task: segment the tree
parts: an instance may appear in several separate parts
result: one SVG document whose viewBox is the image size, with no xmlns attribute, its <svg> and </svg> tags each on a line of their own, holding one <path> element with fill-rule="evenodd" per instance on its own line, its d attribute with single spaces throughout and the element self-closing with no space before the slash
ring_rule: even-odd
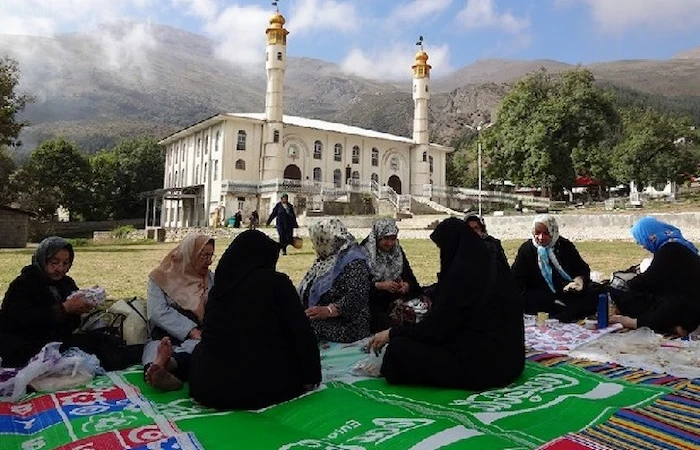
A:
<svg viewBox="0 0 700 450">
<path fill-rule="evenodd" d="M 12 157 L 9 152 L 4 146 L 0 146 L 0 205 L 9 205 L 15 196 L 14 191 L 10 186 L 10 181 L 12 173 L 16 170 L 16 165 Z"/>
<path fill-rule="evenodd" d="M 6 57 L 0 60 L 0 146 L 12 146 L 17 144 L 17 138 L 21 130 L 27 123 L 22 121 L 17 121 L 17 115 L 21 112 L 28 102 L 32 101 L 31 95 L 26 94 L 18 94 L 15 90 L 19 82 L 19 70 L 18 63 L 14 60 Z"/>
<path fill-rule="evenodd" d="M 690 174 L 694 174 L 697 170 L 698 159 L 696 144 L 678 139 L 689 137 L 693 133 L 689 124 L 686 120 L 664 113 L 660 113 L 651 109 L 629 109 L 622 113 L 624 126 L 623 138 L 613 151 L 613 170 L 620 180 L 634 181 L 639 188 L 652 184 L 664 184 L 668 181 L 682 181 Z"/>
<path fill-rule="evenodd" d="M 121 142 L 111 150 L 100 152 L 90 159 L 93 175 L 93 182 L 92 187 L 95 197 L 93 209 L 93 214 L 96 218 L 107 219 L 134 218 L 143 215 L 144 201 L 138 194 L 162 187 L 165 160 L 163 147 L 158 145 L 154 138 L 147 138 L 127 140 Z"/>
<path fill-rule="evenodd" d="M 477 185 L 476 150 L 476 139 L 477 135 L 472 129 L 466 129 L 463 134 L 453 139 L 449 146 L 455 148 L 455 152 L 448 154 L 446 166 L 446 181 L 449 186 L 466 187 L 474 187 Z"/>
<path fill-rule="evenodd" d="M 619 132 L 620 119 L 615 109 L 612 94 L 596 87 L 594 78 L 590 70 L 576 69 L 554 77 L 544 70 L 521 79 L 505 97 L 501 103 L 494 126 L 482 133 L 484 153 L 488 158 L 487 176 L 492 179 L 509 180 L 521 185 L 540 186 L 550 190 L 555 195 L 561 195 L 563 187 L 572 187 L 577 173 L 606 178 L 606 160 L 609 156 L 606 146 Z"/>
<path fill-rule="evenodd" d="M 53 218 L 58 207 L 62 206 L 68 209 L 71 220 L 88 215 L 90 210 L 91 196 L 89 189 L 91 178 L 91 172 L 88 160 L 73 144 L 60 138 L 45 142 L 31 154 L 26 163 L 17 173 L 14 180 L 21 192 L 20 202 L 24 208 L 34 211 L 43 219 L 49 219 Z"/>
</svg>

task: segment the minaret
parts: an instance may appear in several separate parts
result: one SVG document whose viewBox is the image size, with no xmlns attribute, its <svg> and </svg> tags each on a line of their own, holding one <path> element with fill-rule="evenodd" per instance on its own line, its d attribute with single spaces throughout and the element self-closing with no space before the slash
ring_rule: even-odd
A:
<svg viewBox="0 0 700 450">
<path fill-rule="evenodd" d="M 262 180 L 281 178 L 283 173 L 283 100 L 283 87 L 286 64 L 286 43 L 288 32 L 284 27 L 285 21 L 278 8 L 269 21 L 269 25 L 266 31 L 267 38 L 266 61 L 267 85 L 265 107 L 265 124 L 263 128 L 264 158 L 262 174 Z M 273 2 L 273 6 L 277 7 L 277 2 Z"/>
<path fill-rule="evenodd" d="M 420 46 L 420 50 L 415 56 L 415 62 L 413 66 L 413 92 L 414 108 L 413 137 L 414 145 L 411 151 L 411 194 L 423 196 L 423 185 L 430 183 L 429 162 L 430 153 L 429 146 L 428 111 L 430 75 L 431 66 L 427 63 L 428 55 L 423 48 L 423 36 L 420 37 L 416 45 Z"/>
</svg>

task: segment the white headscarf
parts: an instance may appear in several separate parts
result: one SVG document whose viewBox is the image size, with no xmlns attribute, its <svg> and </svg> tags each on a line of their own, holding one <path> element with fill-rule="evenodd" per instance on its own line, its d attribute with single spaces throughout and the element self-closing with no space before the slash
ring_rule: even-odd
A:
<svg viewBox="0 0 700 450">
<path fill-rule="evenodd" d="M 399 279 L 403 271 L 403 255 L 398 241 L 390 250 L 386 252 L 379 249 L 378 244 L 381 239 L 388 236 L 397 236 L 399 231 L 397 226 L 395 220 L 387 218 L 377 220 L 374 224 L 372 229 L 364 245 L 369 257 L 369 262 L 374 281 L 393 281 Z"/>
<path fill-rule="evenodd" d="M 573 279 L 563 268 L 559 262 L 554 251 L 554 248 L 559 238 L 558 225 L 555 218 L 548 214 L 544 214 L 535 216 L 532 226 L 532 242 L 537 251 L 538 260 L 538 264 L 541 273 L 551 291 L 556 293 L 556 289 L 553 282 L 553 275 L 552 266 L 554 266 L 562 278 L 567 281 L 572 281 Z M 541 224 L 546 227 L 551 237 L 551 241 L 545 246 L 540 245 L 536 240 L 534 235 L 537 224 Z"/>
</svg>

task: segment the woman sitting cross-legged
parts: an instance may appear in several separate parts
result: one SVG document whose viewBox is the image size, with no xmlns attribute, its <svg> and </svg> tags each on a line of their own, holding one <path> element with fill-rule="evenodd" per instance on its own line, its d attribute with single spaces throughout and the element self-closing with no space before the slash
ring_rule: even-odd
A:
<svg viewBox="0 0 700 450">
<path fill-rule="evenodd" d="M 0 355 L 3 367 L 22 367 L 47 344 L 54 341 L 62 342 L 61 351 L 75 346 L 89 353 L 96 355 L 105 369 L 110 370 L 120 369 L 137 362 L 141 347 L 131 349 L 138 351 L 137 355 L 131 355 L 130 348 L 122 348 L 106 335 L 75 333 L 81 323 L 81 315 L 93 309 L 94 305 L 85 299 L 83 293 L 74 293 L 79 290 L 74 280 L 67 274 L 73 264 L 75 256 L 72 245 L 65 239 L 55 236 L 44 239 L 39 245 L 32 258 L 32 263 L 24 267 L 18 277 L 10 283 L 0 310 Z"/>
<path fill-rule="evenodd" d="M 595 313 L 597 306 L 597 293 L 592 288 L 590 281 L 590 268 L 580 255 L 573 243 L 559 235 L 557 222 L 552 215 L 538 215 L 533 219 L 532 238 L 521 245 L 511 269 L 524 297 L 524 312 L 530 314 L 535 314 L 539 312 L 546 312 L 563 322 L 573 322 Z"/>
<path fill-rule="evenodd" d="M 700 324 L 700 257 L 694 244 L 685 239 L 678 228 L 652 217 L 644 217 L 634 224 L 631 231 L 635 241 L 654 255 L 651 264 L 645 271 L 631 279 L 628 283 L 629 293 L 611 289 L 611 297 L 621 314 L 610 317 L 612 322 L 618 322 L 627 328 L 633 329 L 645 326 L 661 333 L 672 333 L 686 335 L 694 331 Z"/>
<path fill-rule="evenodd" d="M 238 235 L 223 255 L 216 269 L 215 282 L 205 309 L 201 343 L 195 348 L 190 365 L 190 396 L 201 404 L 218 409 L 257 409 L 288 400 L 315 388 L 321 381 L 320 358 L 317 341 L 301 306 L 297 291 L 289 278 L 275 269 L 279 255 L 279 245 L 260 231 L 248 230 Z"/>
<path fill-rule="evenodd" d="M 164 390 L 179 389 L 187 378 L 189 369 L 189 355 L 201 340 L 201 323 L 208 294 L 214 282 L 214 277 L 209 268 L 214 256 L 214 240 L 208 235 L 192 233 L 186 236 L 181 243 L 164 258 L 158 267 L 150 273 L 147 294 L 147 312 L 152 340 L 146 344 L 142 358 L 147 382 L 157 388 Z M 167 364 L 163 365 L 162 359 L 155 359 L 160 346 L 172 347 L 172 358 L 167 358 Z"/>
<path fill-rule="evenodd" d="M 440 249 L 440 274 L 436 291 L 436 299 L 431 310 L 418 323 L 401 325 L 375 334 L 368 343 L 371 349 L 378 351 L 388 343 L 380 371 L 389 383 L 422 385 L 470 390 L 479 390 L 507 386 L 523 372 L 525 356 L 523 314 L 517 286 L 507 265 L 487 249 L 483 240 L 462 220 L 450 218 L 439 224 L 430 237 Z"/>
<path fill-rule="evenodd" d="M 391 323 L 389 315 L 392 306 L 395 300 L 400 299 L 408 300 L 420 296 L 422 291 L 403 251 L 397 240 L 398 230 L 396 223 L 393 219 L 379 219 L 374 224 L 371 232 L 361 244 L 366 250 L 372 274 L 372 283 L 369 299 L 369 307 L 371 318 L 370 331 L 375 332 L 383 330 L 389 327 Z"/>
<path fill-rule="evenodd" d="M 309 235 L 317 255 L 315 262 L 301 281 L 299 293 L 309 319 L 318 339 L 339 342 L 352 342 L 370 335 L 370 317 L 368 303 L 371 284 L 371 278 L 365 251 L 357 243 L 341 221 L 335 218 L 320 220 L 309 227 Z"/>
</svg>

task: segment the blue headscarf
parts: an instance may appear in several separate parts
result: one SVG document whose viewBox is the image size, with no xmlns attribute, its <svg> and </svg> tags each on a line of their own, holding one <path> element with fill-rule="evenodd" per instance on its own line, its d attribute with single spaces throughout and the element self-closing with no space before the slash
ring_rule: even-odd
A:
<svg viewBox="0 0 700 450">
<path fill-rule="evenodd" d="M 552 265 L 556 269 L 559 274 L 565 281 L 569 282 L 573 279 L 564 269 L 559 262 L 554 250 L 556 244 L 559 238 L 558 225 L 554 217 L 547 214 L 538 215 L 533 219 L 532 230 L 532 242 L 537 251 L 538 260 L 538 264 L 540 271 L 548 286 L 551 292 L 556 293 L 556 288 L 554 285 Z M 541 224 L 546 227 L 551 237 L 551 241 L 547 246 L 543 246 L 538 243 L 534 236 L 537 224 Z"/>
<path fill-rule="evenodd" d="M 680 230 L 674 226 L 661 221 L 653 217 L 648 216 L 642 218 L 633 225 L 631 233 L 637 243 L 652 253 L 656 253 L 664 244 L 671 242 L 675 242 L 680 244 L 691 250 L 693 253 L 698 254 L 698 250 L 694 244 L 684 238 Z"/>
</svg>

